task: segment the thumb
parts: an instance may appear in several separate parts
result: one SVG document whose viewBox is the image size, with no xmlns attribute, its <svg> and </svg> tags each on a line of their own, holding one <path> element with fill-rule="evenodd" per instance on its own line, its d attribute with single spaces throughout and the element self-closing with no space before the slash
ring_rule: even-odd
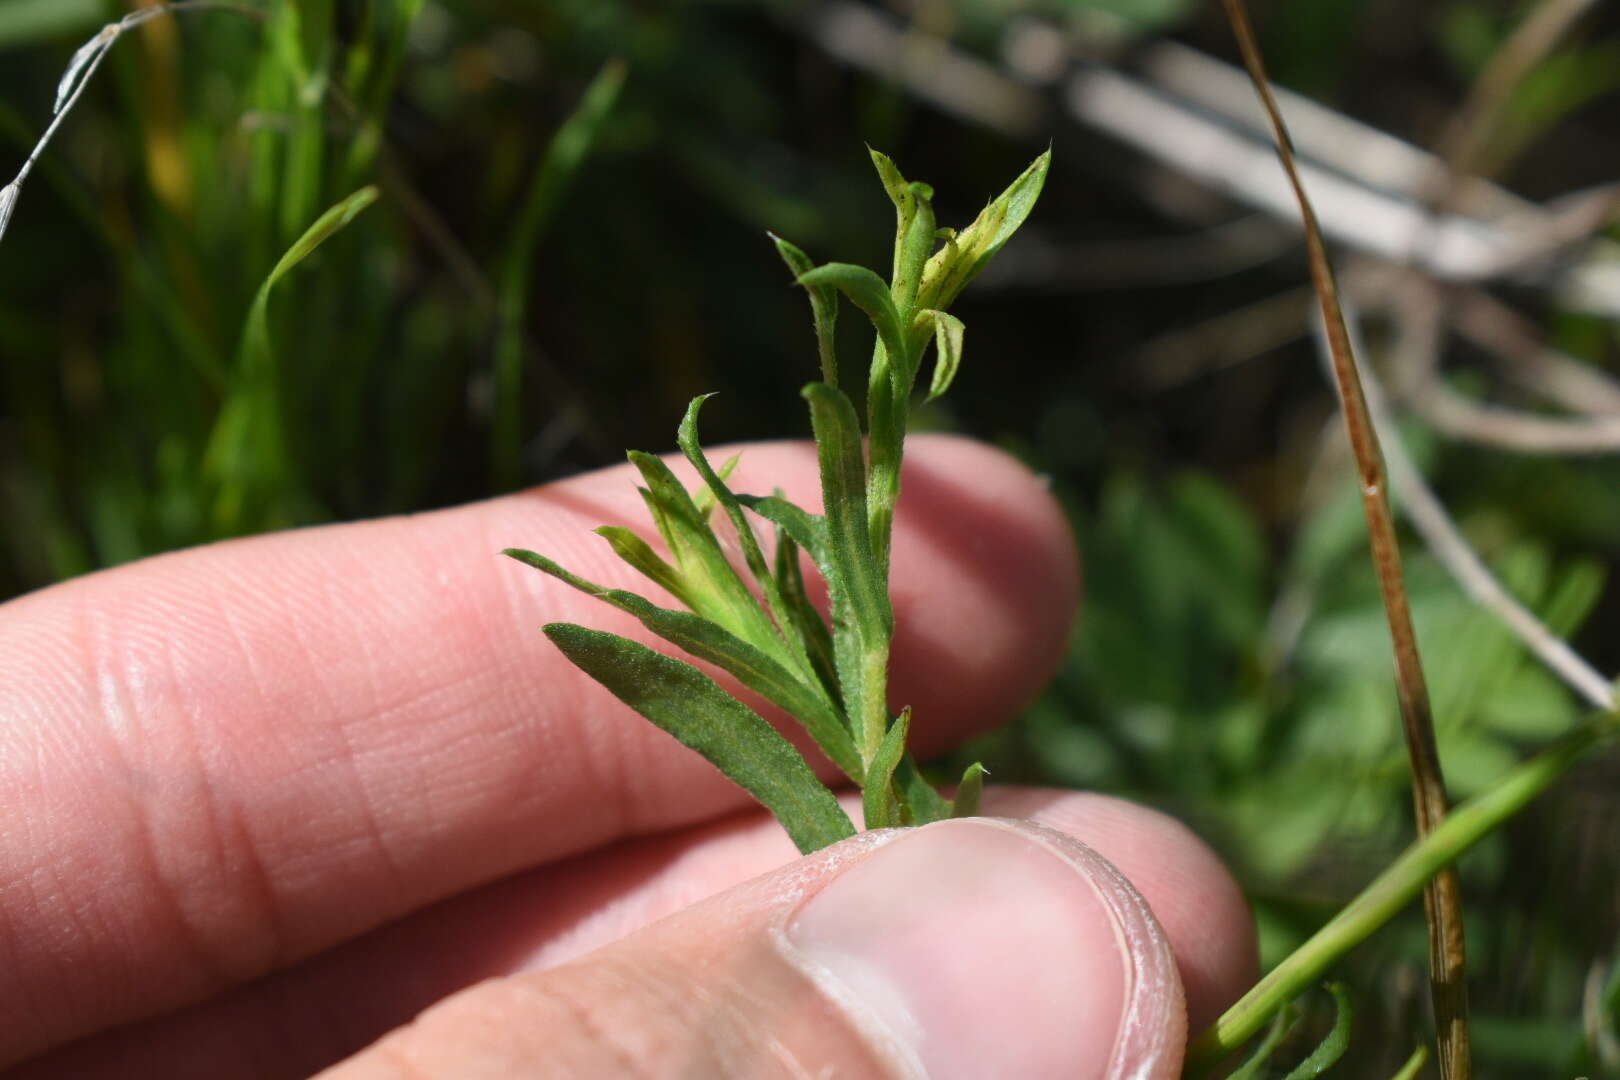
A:
<svg viewBox="0 0 1620 1080">
<path fill-rule="evenodd" d="M 1070 836 L 1029 822 L 980 818 L 866 833 L 709 899 L 565 966 L 492 980 L 458 994 L 326 1075 L 329 1080 L 531 1077 L 668 1077 L 1039 1078 L 1175 1077 L 1187 1035 L 1183 993 L 1168 941 L 1141 895 L 1102 857 Z"/>
</svg>

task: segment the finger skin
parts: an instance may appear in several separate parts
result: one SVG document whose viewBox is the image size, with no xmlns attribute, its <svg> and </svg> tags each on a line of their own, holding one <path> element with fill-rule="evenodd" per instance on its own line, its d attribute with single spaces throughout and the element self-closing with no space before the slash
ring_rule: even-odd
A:
<svg viewBox="0 0 1620 1080">
<path fill-rule="evenodd" d="M 1072 839 L 1029 822 L 982 818 L 866 833 L 688 908 L 625 939 L 560 967 L 487 981 L 454 996 L 353 1059 L 321 1075 L 323 1080 L 503 1080 L 518 1077 L 844 1077 L 859 1080 L 1016 1076 L 1029 1080 L 1169 1080 L 1178 1074 L 1186 1038 L 1186 1012 L 1167 941 L 1140 896 L 1098 855 Z"/>
<path fill-rule="evenodd" d="M 239 1077 L 249 1080 L 295 1080 L 345 1058 L 448 995 L 482 980 L 567 963 L 702 899 L 792 861 L 796 853 L 777 823 L 751 810 L 726 820 L 631 842 L 525 874 L 441 904 L 202 1006 L 94 1038 L 20 1068 L 9 1080 L 71 1076 L 84 1080 Z M 1061 830 L 1094 848 L 1118 867 L 1146 897 L 1172 945 L 1187 997 L 1190 1032 L 1199 1032 L 1254 981 L 1257 964 L 1253 921 L 1235 883 L 1207 847 L 1179 823 L 1140 805 L 1087 793 L 996 787 L 984 795 L 987 814 L 1025 816 Z"/>
<path fill-rule="evenodd" d="M 543 621 L 572 620 L 646 639 L 628 618 L 493 552 L 508 546 L 535 546 L 601 584 L 644 588 L 589 530 L 602 522 L 642 528 L 644 513 L 626 468 L 456 510 L 225 543 L 83 578 L 6 604 L 0 629 L 0 761 L 0 883 L 0 1065 L 118 1023 L 173 1009 L 290 964 L 443 898 L 619 839 L 686 826 L 745 806 L 741 791 L 563 662 L 537 631 Z M 1032 696 L 1056 664 L 1077 597 L 1076 559 L 1062 514 L 1035 478 L 1002 454 L 960 439 L 914 439 L 894 545 L 895 703 L 917 706 L 919 747 L 935 749 L 999 722 Z M 815 453 L 804 443 L 749 446 L 734 482 L 741 491 L 780 487 L 815 506 Z"/>
</svg>

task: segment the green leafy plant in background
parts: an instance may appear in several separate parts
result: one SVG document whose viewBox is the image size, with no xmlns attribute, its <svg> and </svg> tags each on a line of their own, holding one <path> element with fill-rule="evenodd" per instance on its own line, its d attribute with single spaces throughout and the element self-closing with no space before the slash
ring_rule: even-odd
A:
<svg viewBox="0 0 1620 1080">
<path fill-rule="evenodd" d="M 865 824 L 873 829 L 976 814 L 983 766 L 968 765 L 952 800 L 934 790 L 905 749 L 911 710 L 890 714 L 887 679 L 894 620 L 888 592 L 890 541 L 913 391 L 930 343 L 936 353 L 927 397 L 944 395 L 960 365 L 965 327 L 947 308 L 1028 217 L 1044 184 L 1051 153 L 1041 155 L 963 231 L 937 228 L 929 185 L 907 181 L 889 158 L 873 150 L 871 158 L 897 213 L 890 281 L 868 269 L 842 262 L 815 266 L 797 246 L 773 236 L 778 252 L 810 296 L 823 380 L 804 387 L 818 451 L 824 514 L 813 514 L 781 496 L 735 494 L 725 482 L 736 459 L 715 470 L 700 447 L 697 424 L 704 397 L 693 399 L 678 431 L 678 445 L 703 482 L 690 494 L 661 459 L 638 451 L 628 455 L 647 485 L 640 489 L 672 562 L 631 531 L 611 526 L 597 530 L 626 562 L 685 605 L 685 611 L 660 607 L 634 593 L 596 586 L 531 550 L 510 549 L 507 554 L 633 615 L 657 636 L 718 667 L 796 718 L 832 762 L 863 791 Z M 830 791 L 782 735 L 698 669 L 617 635 L 556 622 L 544 631 L 569 659 L 650 721 L 698 751 L 775 813 L 803 852 L 849 837 L 855 828 Z M 867 449 L 855 405 L 842 388 L 834 333 L 840 294 L 865 313 L 877 333 L 866 385 Z M 832 612 L 830 627 L 807 599 L 799 553 L 807 555 L 826 581 Z M 747 578 L 732 565 L 710 520 L 720 508 L 742 544 Z M 747 512 L 771 525 L 776 549 L 768 561 Z"/>
</svg>

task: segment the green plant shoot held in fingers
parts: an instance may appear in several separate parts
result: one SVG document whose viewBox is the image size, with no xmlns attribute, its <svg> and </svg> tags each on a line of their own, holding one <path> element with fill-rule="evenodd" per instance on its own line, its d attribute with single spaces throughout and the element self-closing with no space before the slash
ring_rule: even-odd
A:
<svg viewBox="0 0 1620 1080">
<path fill-rule="evenodd" d="M 1029 216 L 1045 182 L 1051 153 L 1042 154 L 962 231 L 937 226 L 928 184 L 906 180 L 891 159 L 873 150 L 871 158 L 897 213 L 893 263 L 888 282 L 870 269 L 840 262 L 817 266 L 795 245 L 773 236 L 778 251 L 810 299 L 823 378 L 804 387 L 817 448 L 824 511 L 816 515 L 776 494 L 736 494 L 726 483 L 736 459 L 714 468 L 701 448 L 697 424 L 704 397 L 693 399 L 679 428 L 678 445 L 703 482 L 690 493 L 659 458 L 637 451 L 628 455 L 646 483 L 640 490 L 669 558 L 628 529 L 606 526 L 597 530 L 623 559 L 682 604 L 685 610 L 661 607 L 634 593 L 597 586 L 531 550 L 511 549 L 506 553 L 633 615 L 653 634 L 718 668 L 791 715 L 862 794 L 867 828 L 913 825 L 977 813 L 984 769 L 969 765 L 950 799 L 933 789 L 907 750 L 910 709 L 891 713 L 886 689 L 894 620 L 889 598 L 889 550 L 907 428 L 915 387 L 930 345 L 935 355 L 926 398 L 947 392 L 963 357 L 964 325 L 948 308 Z M 764 719 L 693 666 L 616 635 L 556 622 L 544 632 L 568 658 L 637 712 L 700 753 L 775 814 L 802 852 L 814 851 L 854 834 L 854 824 L 797 750 Z M 834 333 L 841 295 L 867 315 L 876 335 L 867 377 L 865 439 L 857 406 L 841 381 Z M 831 607 L 830 625 L 807 598 L 800 555 L 807 556 L 825 579 Z M 734 568 L 714 527 L 716 509 L 722 512 L 740 541 L 747 575 Z M 775 548 L 769 556 L 754 529 L 755 519 L 770 527 Z"/>
</svg>

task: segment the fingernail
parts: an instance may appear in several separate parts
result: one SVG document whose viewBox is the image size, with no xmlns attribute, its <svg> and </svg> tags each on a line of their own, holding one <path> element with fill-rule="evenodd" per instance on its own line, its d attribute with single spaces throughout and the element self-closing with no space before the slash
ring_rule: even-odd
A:
<svg viewBox="0 0 1620 1080">
<path fill-rule="evenodd" d="M 888 844 L 846 871 L 804 904 L 785 928 L 788 957 L 842 1008 L 895 1075 L 943 1080 L 1018 1077 L 1024 1079 L 1155 1075 L 1184 1042 L 1185 1022 L 1180 987 L 1166 940 L 1142 897 L 1102 857 L 1068 836 L 1025 822 L 967 819 L 926 826 Z"/>
</svg>

